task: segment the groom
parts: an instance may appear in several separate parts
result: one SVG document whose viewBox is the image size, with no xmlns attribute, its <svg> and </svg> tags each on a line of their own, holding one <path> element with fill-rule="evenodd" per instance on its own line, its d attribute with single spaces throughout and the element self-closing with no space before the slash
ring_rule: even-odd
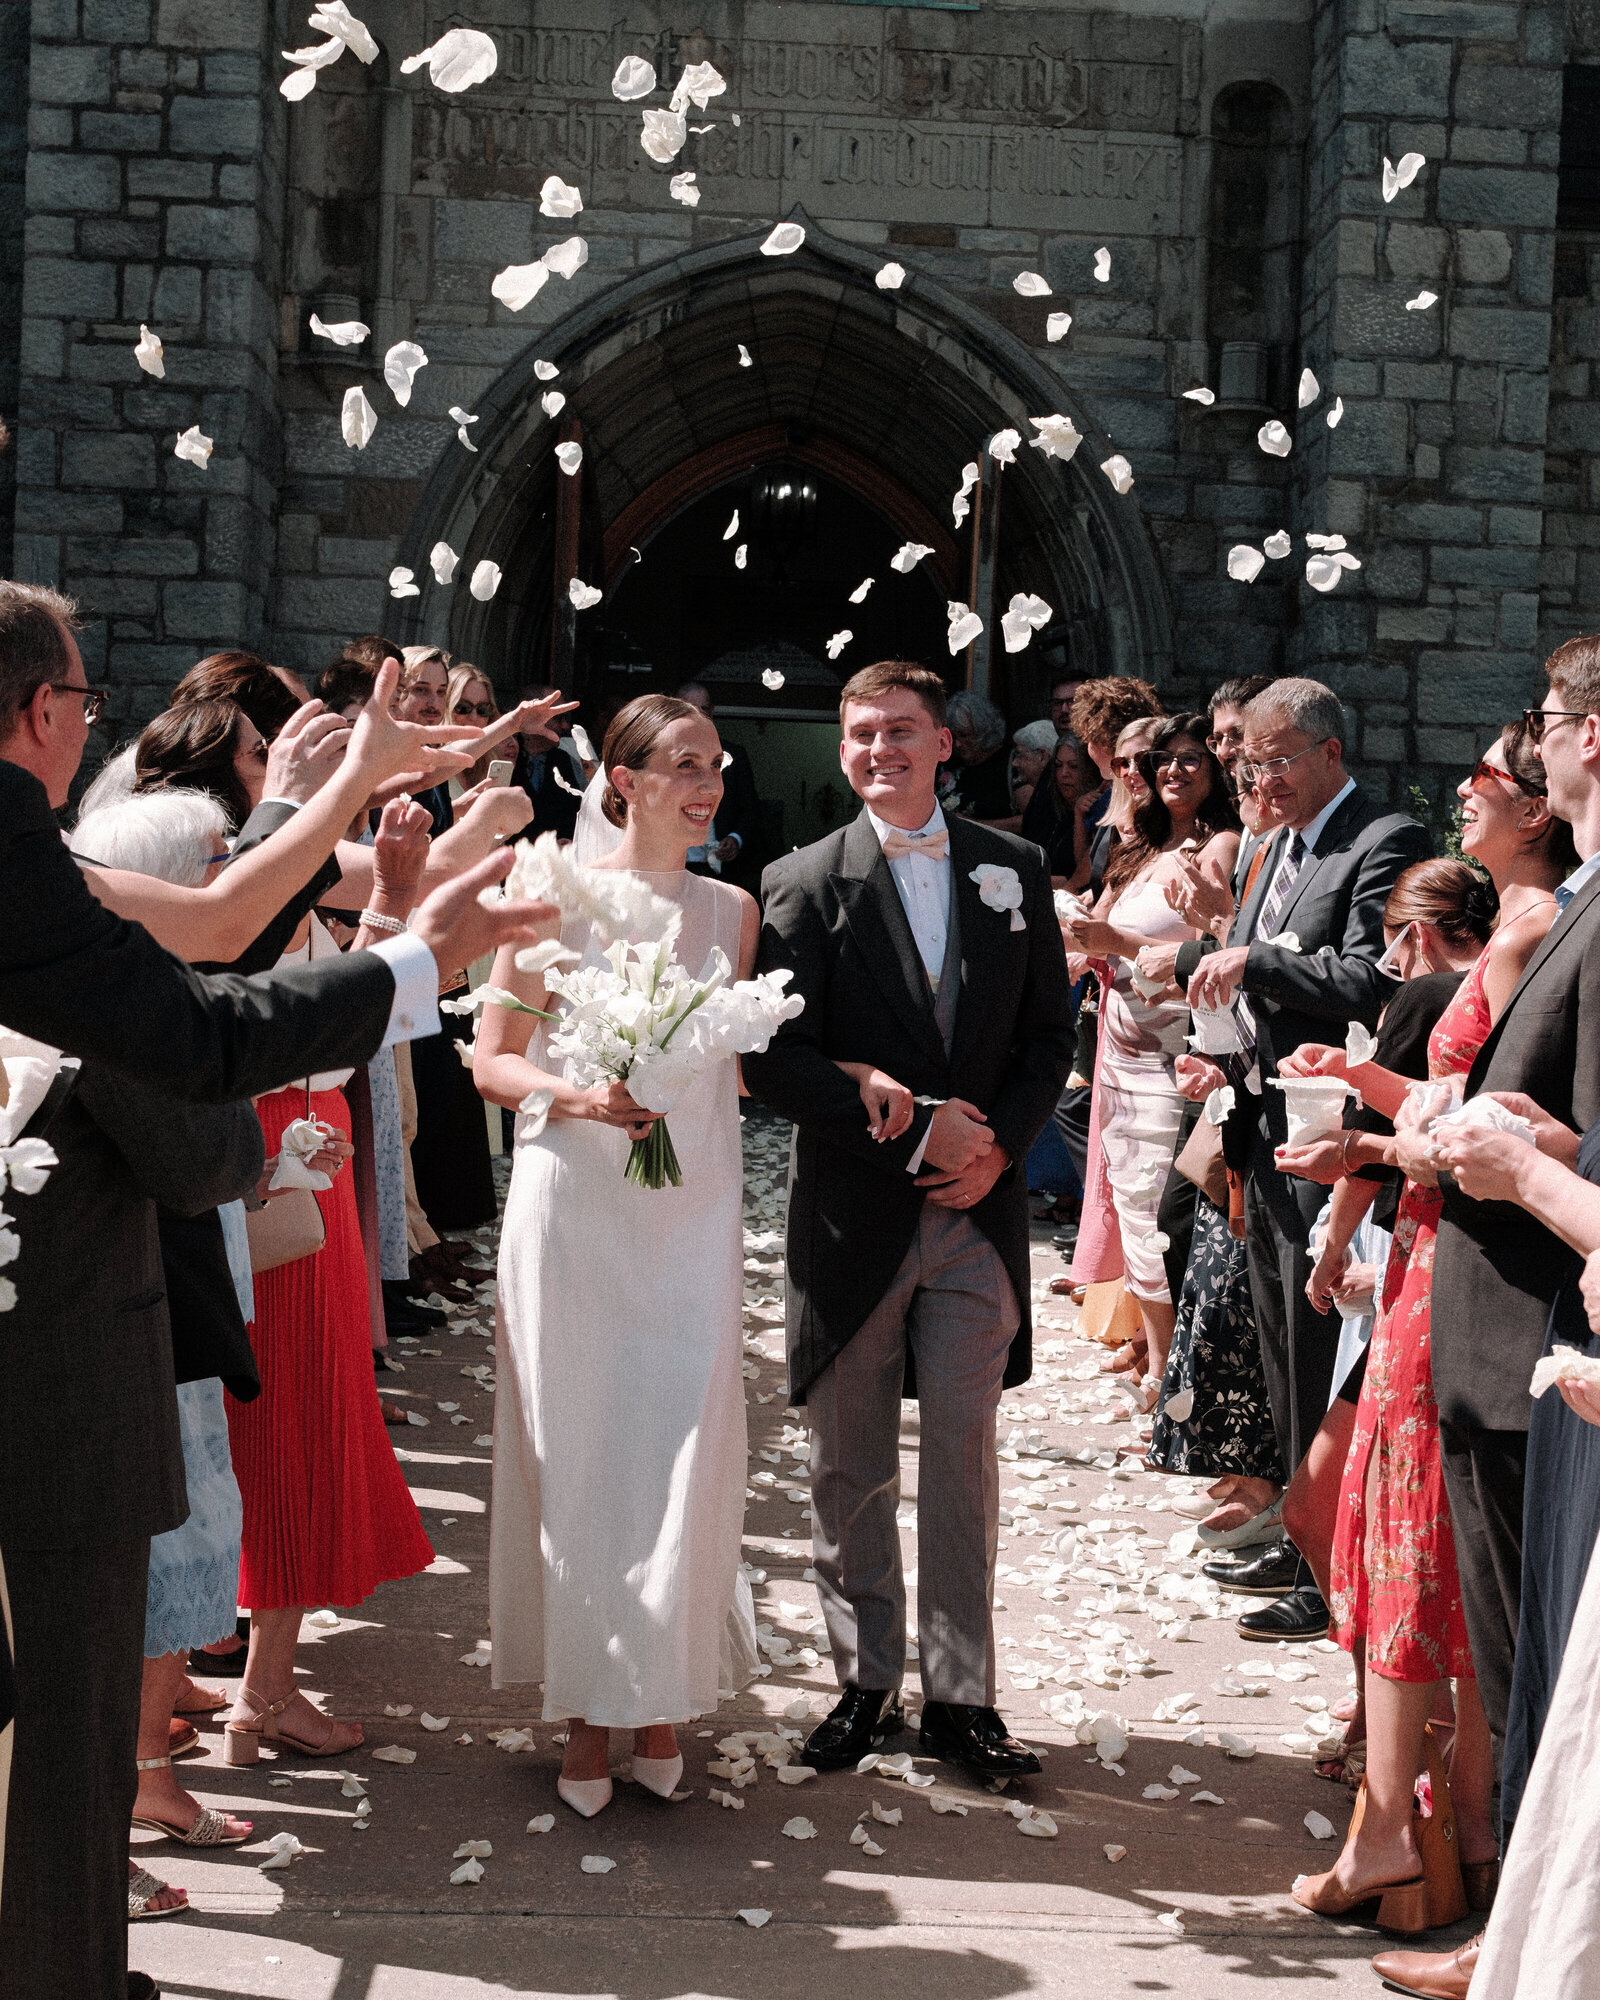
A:
<svg viewBox="0 0 1600 2000">
<path fill-rule="evenodd" d="M 918 1628 L 924 1750 L 996 1779 L 1038 1772 L 1040 1764 L 996 1714 L 992 1604 L 998 1509 L 995 1418 L 1001 1392 L 1031 1373 L 1026 1153 L 1057 1102 L 1073 1053 L 1066 964 L 1044 857 L 1038 847 L 963 819 L 946 821 L 935 799 L 935 774 L 952 749 L 942 680 L 924 667 L 886 660 L 857 673 L 841 693 L 841 768 L 866 809 L 848 826 L 766 869 L 759 971 L 788 967 L 806 1008 L 743 1066 L 751 1090 L 794 1123 L 787 1234 L 789 1390 L 811 1419 L 815 1568 L 843 1698 L 808 1740 L 802 1759 L 820 1770 L 848 1767 L 902 1726 L 906 1604 L 896 1520 L 902 1396 L 920 1398 Z M 916 1094 L 911 1124 L 899 1139 L 874 1141 L 859 1089 L 838 1063 L 869 1063 Z"/>
</svg>

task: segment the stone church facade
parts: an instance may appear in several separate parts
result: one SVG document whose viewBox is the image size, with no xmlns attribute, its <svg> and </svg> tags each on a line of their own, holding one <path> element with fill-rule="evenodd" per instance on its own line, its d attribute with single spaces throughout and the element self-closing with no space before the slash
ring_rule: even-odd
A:
<svg viewBox="0 0 1600 2000">
<path fill-rule="evenodd" d="M 1600 4 L 1595 0 L 1074 0 L 900 6 L 742 0 L 370 0 L 355 7 L 383 51 L 369 67 L 347 53 L 298 104 L 279 94 L 283 51 L 316 40 L 301 0 L 19 0 L 0 15 L 0 408 L 15 437 L 0 469 L 0 563 L 79 599 L 90 679 L 115 686 L 114 718 L 137 722 L 200 653 L 243 642 L 305 672 L 362 629 L 438 641 L 490 668 L 501 687 L 606 668 L 563 588 L 577 574 L 610 594 L 683 511 L 773 465 L 800 467 L 930 554 L 923 587 L 997 615 L 1016 590 L 1043 596 L 1054 621 L 1028 653 L 979 642 L 966 668 L 1025 720 L 1058 669 L 1147 675 L 1177 704 L 1234 671 L 1305 671 L 1331 683 L 1353 711 L 1356 761 L 1379 794 L 1438 796 L 1496 725 L 1538 695 L 1545 652 L 1600 617 Z M 610 79 L 624 55 L 647 57 L 668 91 L 685 63 L 710 60 L 729 82 L 670 166 L 649 160 Z M 457 96 L 399 65 L 454 24 L 487 30 L 500 52 L 495 76 Z M 588 261 L 514 313 L 490 294 L 494 274 L 578 232 Z M 997 475 L 984 440 L 1052 412 L 1070 416 L 1085 442 L 1069 464 L 1025 448 Z M 1324 596 L 1305 583 L 1306 532 L 1342 534 L 1361 565 Z M 1295 549 L 1247 585 L 1228 578 L 1227 550 L 1286 529 Z M 383 353 L 410 338 L 429 356 L 404 409 L 383 385 Z M 365 449 L 345 445 L 339 408 L 359 383 L 379 417 Z M 576 220 L 541 217 L 539 187 L 553 173 L 583 192 Z M 978 458 L 986 508 L 954 527 L 950 497 Z M 1415 150 L 1427 167 L 1386 205 L 1380 166 Z M 372 328 L 354 349 L 312 337 L 310 315 Z M 779 220 L 806 228 L 797 254 L 766 258 L 759 246 Z M 132 361 L 141 322 L 164 342 L 164 380 Z M 216 441 L 203 470 L 171 450 L 192 424 Z M 547 416 L 535 360 L 556 365 L 565 408 Z M 487 603 L 464 587 L 480 560 L 503 571 Z M 428 566 L 439 540 L 462 558 L 448 586 Z M 1293 435 L 1283 458 L 1256 441 L 1273 417 Z M 1125 496 L 1099 470 L 1117 452 L 1133 467 Z M 673 200 L 669 179 L 694 171 L 700 205 Z M 580 474 L 557 470 L 560 440 L 582 442 Z M 394 566 L 414 571 L 418 595 L 390 597 Z M 1043 276 L 1049 297 L 1019 294 L 1021 272 Z M 1296 407 L 1303 368 L 1320 393 Z"/>
</svg>

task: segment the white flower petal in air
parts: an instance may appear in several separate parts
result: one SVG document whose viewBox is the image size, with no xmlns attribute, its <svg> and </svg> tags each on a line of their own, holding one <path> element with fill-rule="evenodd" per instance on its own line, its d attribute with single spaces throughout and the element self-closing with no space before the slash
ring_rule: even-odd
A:
<svg viewBox="0 0 1600 2000">
<path fill-rule="evenodd" d="M 600 602 L 603 595 L 601 590 L 583 582 L 574 576 L 569 583 L 569 597 L 574 608 L 579 611 L 587 610 Z"/>
<path fill-rule="evenodd" d="M 152 334 L 146 325 L 140 324 L 140 338 L 134 349 L 134 357 L 141 370 L 159 379 L 163 379 L 165 374 L 162 342 L 158 336 Z"/>
<path fill-rule="evenodd" d="M 1053 615 L 1051 606 L 1035 594 L 1019 593 L 1013 596 L 1000 622 L 1006 651 L 1011 654 L 1022 650 L 1029 644 L 1034 631 L 1042 628 Z"/>
<path fill-rule="evenodd" d="M 547 270 L 568 281 L 588 262 L 588 248 L 586 240 L 580 236 L 573 236 L 547 249 L 543 254 L 542 260 Z"/>
<path fill-rule="evenodd" d="M 844 646 L 852 640 L 853 632 L 846 628 L 835 633 L 825 642 L 829 659 L 837 659 Z"/>
<path fill-rule="evenodd" d="M 990 456 L 1002 466 L 1014 463 L 1015 453 L 1021 441 L 1019 432 L 1007 427 L 995 433 L 990 439 L 987 448 Z"/>
<path fill-rule="evenodd" d="M 1357 1066 L 1370 1063 L 1376 1050 L 1376 1041 L 1370 1030 L 1360 1021 L 1351 1021 L 1347 1027 L 1345 1051 L 1348 1064 Z"/>
<path fill-rule="evenodd" d="M 1031 298 L 1049 296 L 1052 288 L 1042 275 L 1031 271 L 1022 271 L 1012 281 L 1013 289 L 1021 296 Z"/>
<path fill-rule="evenodd" d="M 949 653 L 953 656 L 974 641 L 983 631 L 983 621 L 977 613 L 969 610 L 962 604 L 954 607 L 959 615 L 952 616 L 947 635 Z"/>
<path fill-rule="evenodd" d="M 980 475 L 980 469 L 977 461 L 969 461 L 963 468 L 962 484 L 952 501 L 953 523 L 958 527 L 964 522 L 971 510 L 969 496 Z"/>
<path fill-rule="evenodd" d="M 279 91 L 290 102 L 300 102 L 312 92 L 316 82 L 316 69 L 308 67 L 292 69 L 280 82 Z M 286 59 L 294 60 L 297 52 L 285 52 Z"/>
<path fill-rule="evenodd" d="M 435 543 L 430 553 L 429 563 L 436 582 L 443 586 L 452 581 L 460 559 L 447 543 L 441 540 Z"/>
<path fill-rule="evenodd" d="M 345 391 L 341 414 L 341 430 L 346 445 L 356 449 L 364 449 L 375 432 L 377 421 L 376 414 L 360 386 L 354 385 Z"/>
<path fill-rule="evenodd" d="M 304 74 L 314 75 L 316 71 L 329 66 L 342 57 L 346 44 L 336 36 L 318 44 L 300 49 L 281 52 L 284 60 L 296 66 Z M 299 78 L 286 78 L 280 88 L 283 94 L 292 98 L 300 98 L 307 94 L 312 85 L 300 83 Z M 298 86 L 291 90 L 288 86 L 292 83 Z"/>
<path fill-rule="evenodd" d="M 1049 313 L 1046 323 L 1046 333 L 1047 341 L 1052 344 L 1057 343 L 1066 336 L 1072 324 L 1072 315 L 1065 311 Z"/>
<path fill-rule="evenodd" d="M 398 599 L 420 595 L 420 589 L 414 580 L 414 571 L 405 567 L 397 567 L 391 570 L 388 580 L 390 597 Z"/>
<path fill-rule="evenodd" d="M 548 266 L 540 259 L 528 264 L 507 266 L 498 273 L 490 285 L 492 296 L 513 311 L 520 311 L 539 293 L 551 275 Z"/>
<path fill-rule="evenodd" d="M 540 398 L 541 408 L 548 417 L 554 418 L 565 405 L 567 399 L 562 391 L 545 391 Z"/>
<path fill-rule="evenodd" d="M 723 94 L 727 89 L 726 80 L 711 63 L 703 61 L 687 65 L 681 74 L 671 99 L 672 109 L 681 113 L 690 102 L 703 112 L 712 97 Z"/>
<path fill-rule="evenodd" d="M 1292 448 L 1293 439 L 1286 427 L 1278 419 L 1271 419 L 1260 428 L 1257 434 L 1258 445 L 1263 452 L 1278 457 L 1286 457 Z"/>
<path fill-rule="evenodd" d="M 1125 495 L 1132 489 L 1134 478 L 1132 467 L 1124 455 L 1116 453 L 1101 464 L 1100 468 L 1119 495 Z"/>
<path fill-rule="evenodd" d="M 448 414 L 458 425 L 457 438 L 466 448 L 475 453 L 478 449 L 471 441 L 467 434 L 467 427 L 479 421 L 477 415 L 469 413 L 459 406 L 450 406 Z"/>
<path fill-rule="evenodd" d="M 1405 302 L 1405 310 L 1410 311 L 1426 311 L 1437 303 L 1437 295 L 1427 289 L 1423 289 L 1413 298 Z"/>
<path fill-rule="evenodd" d="M 650 95 L 657 85 L 656 71 L 648 61 L 638 56 L 629 56 L 622 59 L 613 76 L 611 88 L 614 97 L 626 103 Z"/>
<path fill-rule="evenodd" d="M 753 366 L 753 359 L 745 343 L 737 343 L 738 362 L 740 367 L 747 368 Z"/>
<path fill-rule="evenodd" d="M 1041 450 L 1047 456 L 1069 461 L 1083 440 L 1070 419 L 1056 412 L 1045 417 L 1028 419 L 1040 434 L 1029 441 L 1031 447 Z"/>
<path fill-rule="evenodd" d="M 665 165 L 675 158 L 686 142 L 687 128 L 684 116 L 672 111 L 655 108 L 644 111 L 640 143 L 647 156 Z"/>
<path fill-rule="evenodd" d="M 483 559 L 476 565 L 469 583 L 470 594 L 477 600 L 486 602 L 492 599 L 498 590 L 502 577 L 500 567 L 491 560 Z"/>
<path fill-rule="evenodd" d="M 1311 556 L 1308 560 L 1305 573 L 1307 583 L 1313 588 L 1322 593 L 1330 592 L 1336 587 L 1343 571 L 1336 557 L 1318 553 Z"/>
<path fill-rule="evenodd" d="M 716 121 L 691 125 L 687 128 L 691 135 L 699 136 L 717 129 Z"/>
<path fill-rule="evenodd" d="M 1215 403 L 1216 399 L 1215 392 L 1205 385 L 1197 385 L 1183 392 L 1184 399 L 1194 401 L 1203 406 L 1209 407 Z"/>
<path fill-rule="evenodd" d="M 1310 531 L 1305 537 L 1307 546 L 1313 549 L 1322 549 L 1330 551 L 1343 550 L 1346 546 L 1346 538 L 1341 534 L 1322 534 Z"/>
<path fill-rule="evenodd" d="M 1385 156 L 1382 165 L 1382 195 L 1385 203 L 1392 202 L 1398 192 L 1411 185 L 1426 162 L 1425 155 L 1415 152 L 1410 152 L 1403 155 L 1397 166 L 1392 164 Z"/>
<path fill-rule="evenodd" d="M 743 571 L 747 565 L 747 545 L 742 543 L 737 548 L 734 555 L 734 562 L 736 569 Z"/>
<path fill-rule="evenodd" d="M 1099 282 L 1109 282 L 1111 266 L 1111 258 L 1109 249 L 1102 245 L 1094 252 L 1094 278 Z"/>
<path fill-rule="evenodd" d="M 863 602 L 871 589 L 875 579 L 869 575 L 849 596 L 849 602 L 857 604 Z"/>
<path fill-rule="evenodd" d="M 904 267 L 897 262 L 891 261 L 880 268 L 875 276 L 874 283 L 879 290 L 891 290 L 898 289 L 903 285 L 906 274 Z"/>
<path fill-rule="evenodd" d="M 557 175 L 551 174 L 543 183 L 540 194 L 540 213 L 549 218 L 569 219 L 582 211 L 584 205 L 580 189 L 566 183 Z"/>
<path fill-rule="evenodd" d="M 763 685 L 770 691 L 777 692 L 785 685 L 785 677 L 781 671 L 771 668 L 763 670 L 761 677 Z"/>
<path fill-rule="evenodd" d="M 1341 568 L 1348 570 L 1359 570 L 1362 566 L 1361 562 L 1350 553 L 1341 551 L 1333 558 Z"/>
<path fill-rule="evenodd" d="M 322 0 L 309 17 L 309 25 L 314 29 L 337 39 L 365 64 L 371 64 L 379 54 L 379 46 L 364 23 L 352 16 L 344 0 Z"/>
<path fill-rule="evenodd" d="M 696 183 L 696 175 L 693 171 L 675 174 L 669 183 L 669 193 L 672 198 L 682 204 L 691 207 L 698 206 L 701 196 L 701 192 Z"/>
<path fill-rule="evenodd" d="M 536 359 L 533 365 L 536 377 L 543 381 L 554 380 L 559 374 L 560 370 L 555 364 L 543 359 Z"/>
<path fill-rule="evenodd" d="M 1297 393 L 1297 408 L 1304 409 L 1309 407 L 1317 398 L 1321 392 L 1319 383 L 1314 373 L 1308 366 L 1302 370 Z"/>
<path fill-rule="evenodd" d="M 1266 559 L 1262 552 L 1249 544 L 1237 544 L 1228 551 L 1227 570 L 1231 579 L 1249 584 L 1253 582 L 1264 566 Z"/>
<path fill-rule="evenodd" d="M 415 341 L 405 340 L 393 344 L 385 355 L 383 366 L 384 379 L 401 407 L 408 405 L 416 373 L 428 364 L 428 358 L 422 348 Z"/>
<path fill-rule="evenodd" d="M 761 254 L 768 256 L 778 256 L 792 254 L 800 248 L 805 239 L 804 226 L 786 221 L 775 226 L 760 247 Z"/>
<path fill-rule="evenodd" d="M 1326 421 L 1328 428 L 1332 429 L 1337 427 L 1344 413 L 1344 406 L 1342 398 L 1336 398 L 1332 407 L 1326 414 Z"/>
<path fill-rule="evenodd" d="M 899 550 L 891 560 L 890 566 L 899 573 L 906 574 L 921 560 L 934 552 L 931 546 L 908 541 Z"/>
<path fill-rule="evenodd" d="M 725 541 L 732 540 L 738 531 L 740 520 L 739 510 L 735 508 L 721 538 Z"/>
<path fill-rule="evenodd" d="M 573 440 L 558 445 L 555 449 L 555 454 L 562 472 L 569 476 L 575 475 L 581 466 L 583 454 L 581 445 Z"/>
<path fill-rule="evenodd" d="M 312 314 L 309 323 L 312 334 L 329 340 L 340 346 L 354 346 L 366 340 L 370 331 L 367 325 L 357 320 L 327 324 L 316 314 Z"/>
<path fill-rule="evenodd" d="M 455 28 L 449 30 L 432 46 L 404 60 L 400 66 L 402 74 L 409 74 L 426 64 L 435 87 L 448 93 L 458 93 L 485 81 L 496 72 L 498 61 L 497 47 L 490 36 L 477 29 Z"/>
<path fill-rule="evenodd" d="M 1280 529 L 1265 539 L 1263 546 L 1264 554 L 1272 560 L 1281 560 L 1290 554 L 1292 546 L 1292 539 L 1286 531 Z"/>
</svg>

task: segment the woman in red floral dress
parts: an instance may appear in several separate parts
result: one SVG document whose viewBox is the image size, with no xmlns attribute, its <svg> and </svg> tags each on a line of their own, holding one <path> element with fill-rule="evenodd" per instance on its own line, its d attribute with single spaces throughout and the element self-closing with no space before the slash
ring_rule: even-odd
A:
<svg viewBox="0 0 1600 2000">
<path fill-rule="evenodd" d="M 1401 1108 L 1388 1157 L 1407 1172 L 1341 1490 L 1332 1562 L 1331 1631 L 1347 1650 L 1365 1643 L 1367 1762 L 1363 1813 L 1333 1871 L 1297 1882 L 1294 1894 L 1304 1907 L 1335 1917 L 1390 1888 L 1396 1928 L 1423 1929 L 1422 1866 L 1412 1827 L 1413 1796 L 1438 1682 L 1454 1679 L 1456 1724 L 1450 1776 L 1463 1871 L 1473 1906 L 1486 1909 L 1493 1893 L 1496 1845 L 1491 1812 L 1492 1757 L 1461 1605 L 1452 1532 L 1440 1458 L 1439 1419 L 1431 1385 L 1430 1308 L 1435 1236 L 1442 1201 L 1423 1136 Z M 1552 890 L 1573 865 L 1570 829 L 1549 815 L 1542 771 L 1520 723 L 1509 726 L 1462 786 L 1464 852 L 1490 873 L 1500 905 L 1496 929 L 1429 1037 L 1430 1077 L 1464 1076 L 1557 911 Z M 1354 1075 L 1365 1097 L 1371 1084 L 1398 1103 L 1405 1083 L 1367 1065 Z M 1415 924 L 1397 948 L 1399 957 L 1427 947 Z M 1322 1071 L 1345 1073 L 1343 1052 L 1325 1051 Z"/>
</svg>

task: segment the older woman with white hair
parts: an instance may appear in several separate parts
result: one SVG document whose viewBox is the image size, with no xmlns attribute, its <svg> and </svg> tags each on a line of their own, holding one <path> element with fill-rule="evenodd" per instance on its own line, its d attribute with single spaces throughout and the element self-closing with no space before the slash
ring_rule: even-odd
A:
<svg viewBox="0 0 1600 2000">
<path fill-rule="evenodd" d="M 1014 809 L 1019 815 L 1025 813 L 1035 789 L 1048 770 L 1058 741 L 1058 733 L 1054 724 L 1046 719 L 1025 724 L 1013 732 L 1010 771 L 1011 798 Z"/>
<path fill-rule="evenodd" d="M 946 717 L 953 741 L 952 761 L 941 772 L 940 799 L 945 811 L 1014 831 L 1020 817 L 1013 808 L 1005 747 L 1008 733 L 1005 715 L 992 701 L 977 692 L 962 690 L 951 696 Z"/>
</svg>

